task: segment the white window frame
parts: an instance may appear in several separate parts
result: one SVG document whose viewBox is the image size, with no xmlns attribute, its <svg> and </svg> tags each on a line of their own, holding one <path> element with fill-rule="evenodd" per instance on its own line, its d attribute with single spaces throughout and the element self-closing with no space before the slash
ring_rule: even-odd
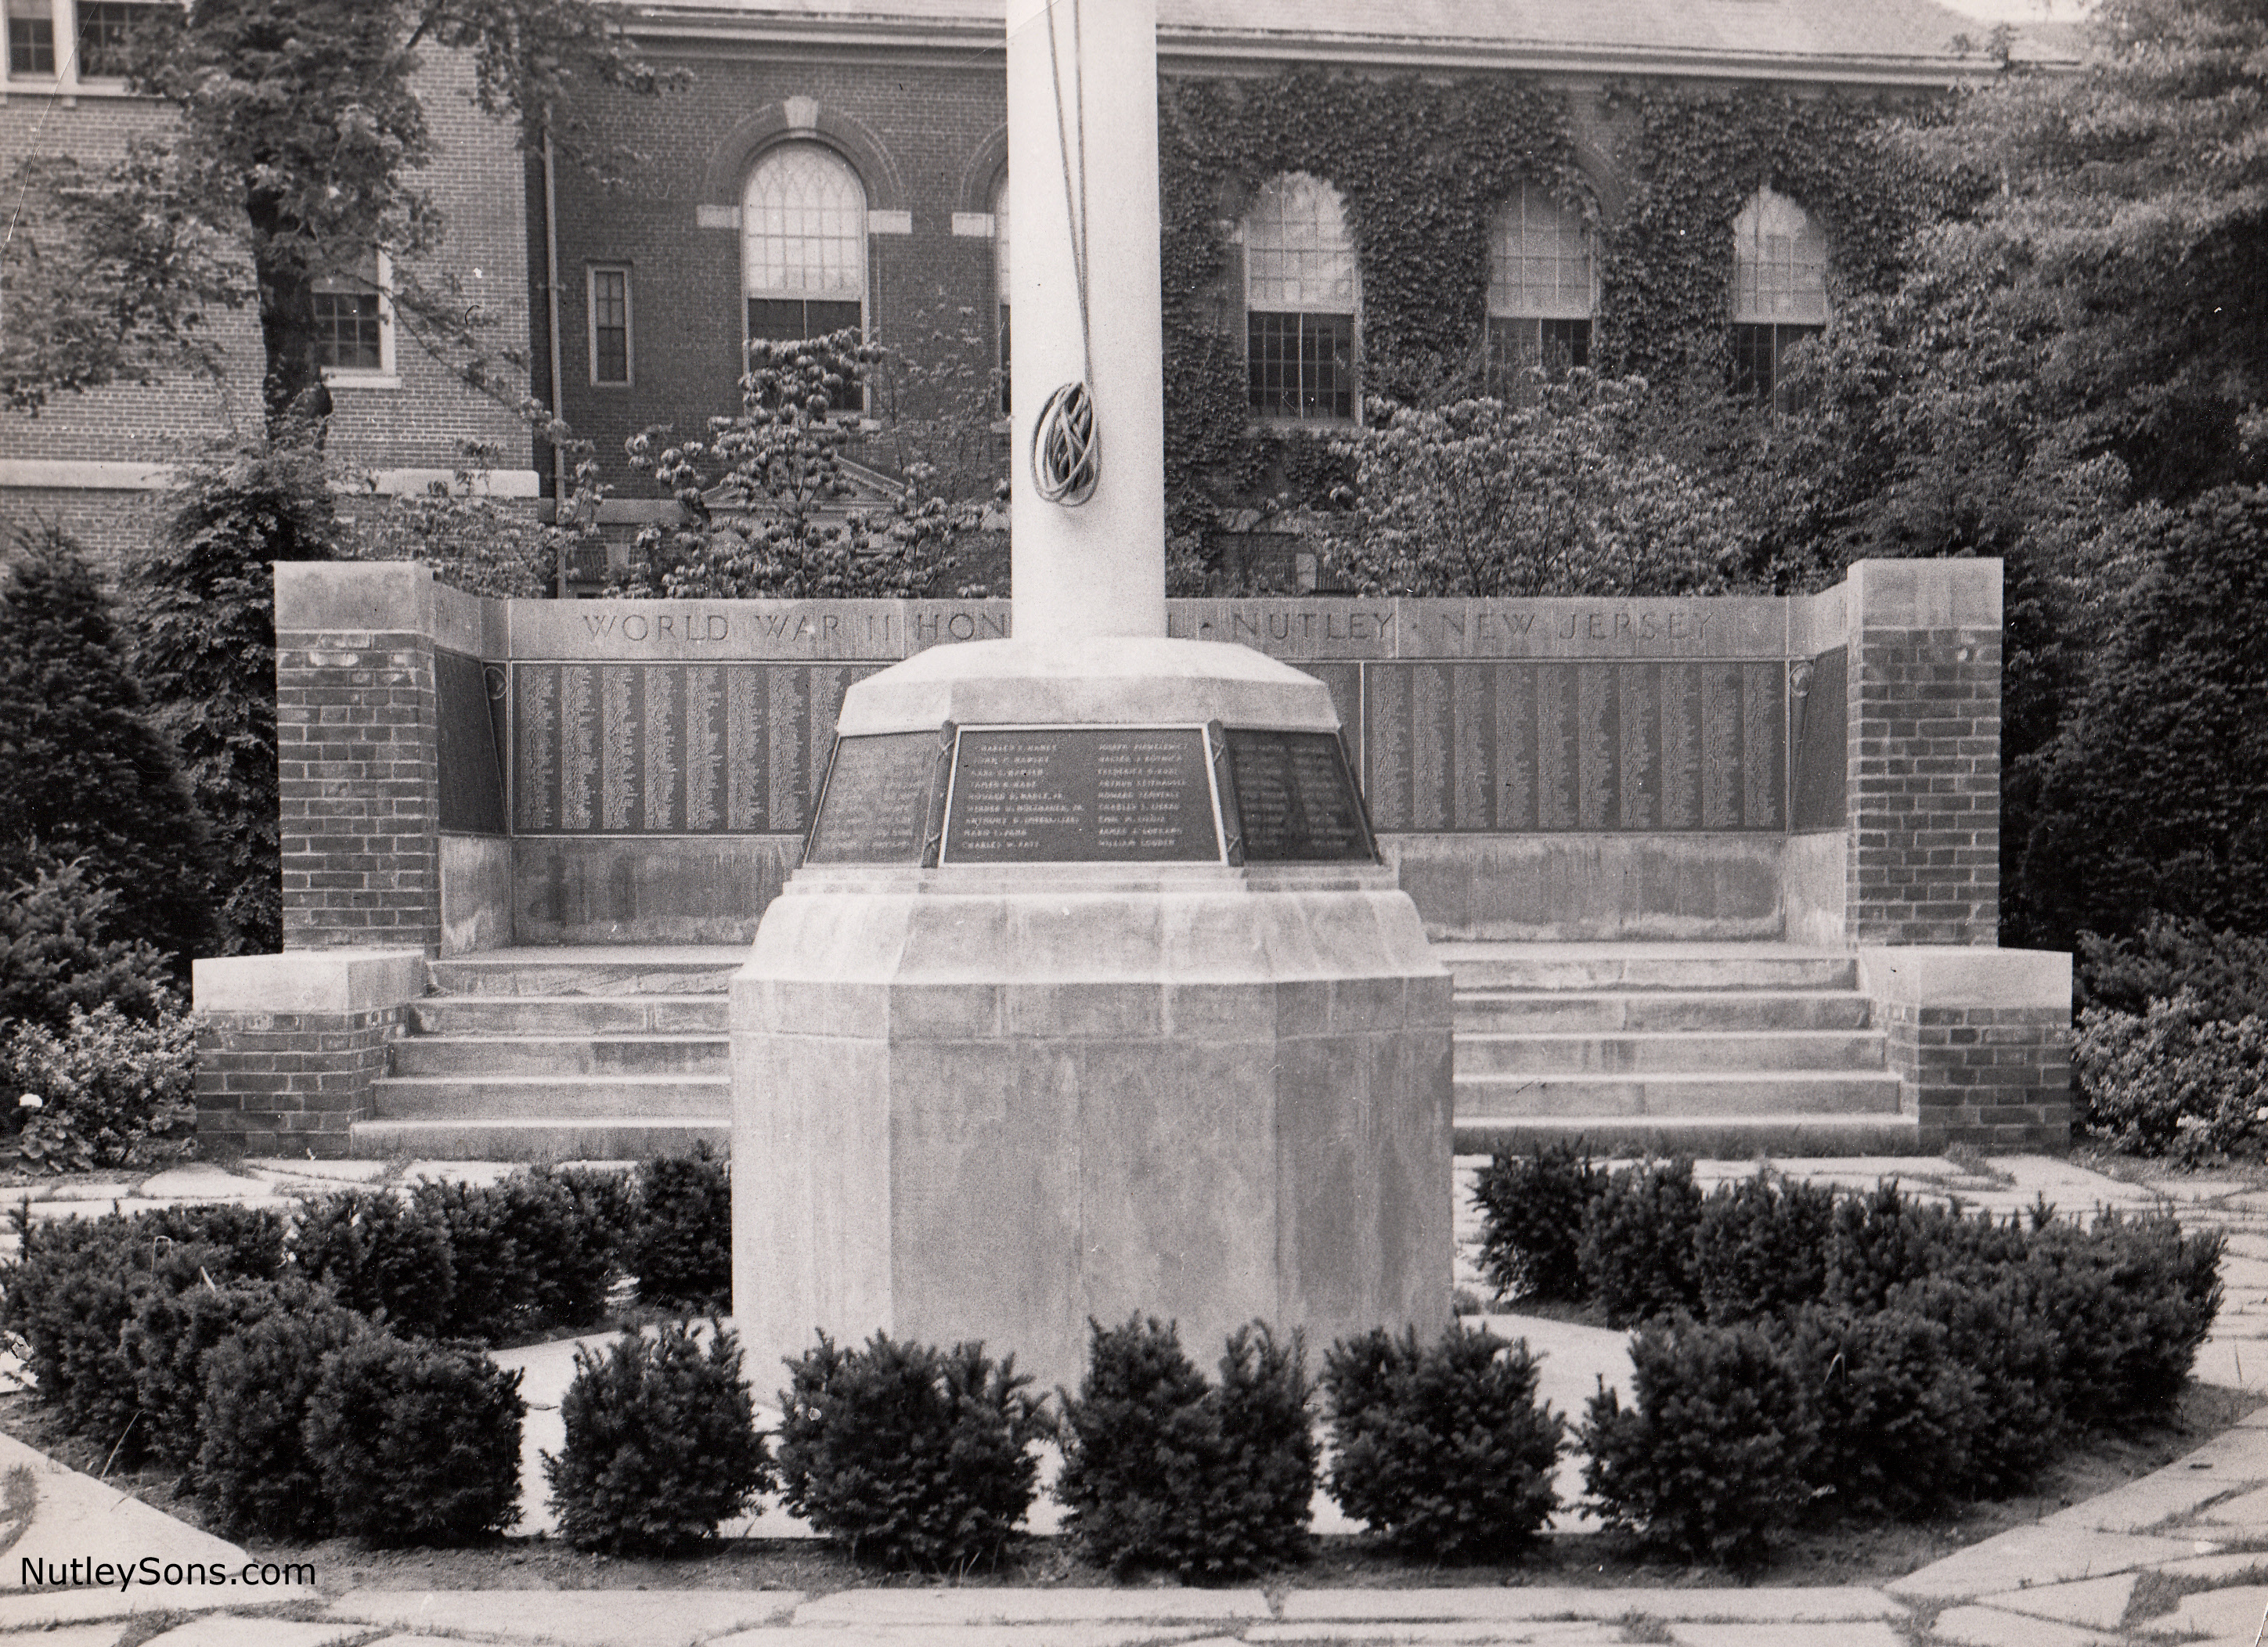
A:
<svg viewBox="0 0 2268 1647">
<path fill-rule="evenodd" d="M 49 75 L 22 75 L 13 70 L 11 52 L 0 48 L 0 103 L 12 92 L 61 97 L 68 107 L 78 96 L 115 97 L 133 95 L 122 76 L 84 76 L 78 64 L 78 0 L 48 0 L 55 40 L 55 70 Z M 129 0 L 155 6 L 167 0 Z M 5 0 L 0 0 L 0 17 L 5 14 Z"/>
<path fill-rule="evenodd" d="M 1743 205 L 1734 222 L 1734 265 L 1731 274 L 1730 327 L 1768 328 L 1766 349 L 1770 381 L 1764 396 L 1776 413 L 1792 410 L 1781 378 L 1779 361 L 1786 349 L 1804 337 L 1820 335 L 1829 322 L 1831 306 L 1828 292 L 1829 252 L 1824 227 L 1801 203 L 1767 187 L 1760 187 Z M 1767 267 L 1774 239 L 1786 242 L 1786 288 L 1771 287 L 1756 273 Z M 1815 268 L 1818 286 L 1815 294 L 1801 283 L 1803 274 Z M 1815 260 L 1807 260 L 1801 254 L 1807 243 L 1815 247 Z"/>
<path fill-rule="evenodd" d="M 585 299 L 586 335 L 590 386 L 595 388 L 614 390 L 632 387 L 636 382 L 634 303 L 632 266 L 627 262 L 608 262 L 586 265 Z M 603 379 L 600 376 L 596 285 L 600 275 L 620 275 L 622 283 L 623 376 L 619 379 Z"/>
<path fill-rule="evenodd" d="M 769 148 L 756 158 L 741 187 L 740 254 L 740 324 L 742 336 L 741 371 L 746 370 L 747 347 L 755 340 L 748 321 L 751 301 L 852 302 L 853 295 L 844 287 L 757 287 L 753 277 L 751 248 L 759 233 L 761 220 L 753 199 L 757 180 L 765 166 L 792 151 L 809 151 L 834 163 L 857 191 L 858 232 L 847 238 L 855 243 L 858 279 L 855 298 L 858 310 L 861 338 L 873 337 L 871 238 L 873 232 L 872 195 L 862 174 L 850 158 L 828 143 L 800 138 Z M 854 404 L 836 407 L 831 415 L 838 419 L 863 420 L 868 399 L 862 391 Z"/>
<path fill-rule="evenodd" d="M 376 253 L 376 290 L 379 333 L 379 365 L 377 369 L 325 366 L 320 368 L 324 383 L 334 386 L 372 390 L 393 390 L 401 386 L 397 369 L 394 317 L 391 299 L 391 258 L 382 248 Z"/>
<path fill-rule="evenodd" d="M 1499 322 L 1535 327 L 1540 347 L 1543 327 L 1553 322 L 1581 321 L 1590 327 L 1590 340 L 1594 342 L 1600 285 L 1596 238 L 1585 214 L 1535 181 L 1523 180 L 1514 195 L 1500 203 L 1487 221 L 1489 266 L 1483 342 L 1487 388 L 1495 389 L 1502 368 L 1496 359 L 1495 336 Z M 1555 228 L 1574 220 L 1586 279 L 1585 289 L 1579 294 L 1562 289 L 1556 296 L 1538 300 L 1504 266 L 1504 255 L 1515 240 L 1525 246 L 1527 238 L 1517 230 L 1533 220 L 1539 204 L 1551 210 Z"/>
<path fill-rule="evenodd" d="M 1234 240 L 1241 246 L 1242 305 L 1238 334 L 1246 377 L 1248 415 L 1269 425 L 1286 427 L 1344 427 L 1363 423 L 1362 351 L 1363 321 L 1362 281 L 1359 249 L 1351 231 L 1347 232 L 1345 254 L 1350 275 L 1348 308 L 1343 310 L 1308 304 L 1286 309 L 1278 303 L 1256 304 L 1253 295 L 1252 213 L 1267 189 L 1303 180 L 1328 195 L 1337 207 L 1343 229 L 1346 226 L 1344 194 L 1326 179 L 1303 172 L 1277 173 L 1265 180 L 1237 222 Z M 1348 369 L 1353 379 L 1350 386 L 1351 412 L 1345 418 L 1334 415 L 1310 417 L 1263 410 L 1249 406 L 1251 318 L 1255 312 L 1281 315 L 1347 315 L 1351 329 Z"/>
</svg>

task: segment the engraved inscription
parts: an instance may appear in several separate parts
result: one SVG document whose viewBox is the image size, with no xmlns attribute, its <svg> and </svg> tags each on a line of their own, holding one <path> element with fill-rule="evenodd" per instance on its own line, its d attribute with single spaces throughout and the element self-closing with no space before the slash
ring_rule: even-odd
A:
<svg viewBox="0 0 2268 1647">
<path fill-rule="evenodd" d="M 1067 727 L 1024 730 L 965 728 L 958 738 L 943 854 L 945 863 L 1202 861 L 1221 857 L 1206 776 L 1204 732 L 1198 728 Z"/>
<path fill-rule="evenodd" d="M 1367 861 L 1373 856 L 1351 778 L 1336 735 L 1324 732 L 1285 732 L 1231 728 L 1226 733 L 1233 783 L 1241 823 L 1247 862 Z"/>
<path fill-rule="evenodd" d="M 559 669 L 553 665 L 523 665 L 516 670 L 515 781 L 514 784 L 516 827 L 525 832 L 556 828 L 559 816 L 558 713 Z"/>
<path fill-rule="evenodd" d="M 917 864 L 921 860 L 938 760 L 939 739 L 935 733 L 918 732 L 843 738 L 837 741 L 822 805 L 806 852 L 806 863 Z"/>
</svg>

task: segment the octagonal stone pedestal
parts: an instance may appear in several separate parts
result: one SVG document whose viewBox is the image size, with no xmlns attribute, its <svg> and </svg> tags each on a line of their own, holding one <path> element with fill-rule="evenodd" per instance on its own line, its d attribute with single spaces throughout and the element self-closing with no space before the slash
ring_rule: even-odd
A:
<svg viewBox="0 0 2268 1647">
<path fill-rule="evenodd" d="M 1451 1270 L 1450 983 L 1390 870 L 1371 864 L 1074 864 L 945 866 L 830 865 L 800 869 L 767 913 L 733 993 L 734 1309 L 758 1379 L 824 1332 L 853 1342 L 877 1329 L 940 1343 L 980 1337 L 1049 1384 L 1075 1385 L 1084 1366 L 1087 1319 L 1176 1318 L 1192 1358 L 1209 1368 L 1226 1332 L 1254 1318 L 1306 1331 L 1314 1355 L 1336 1336 L 1380 1325 L 1434 1332 L 1448 1317 Z M 940 648 L 852 687 L 839 724 L 843 735 L 977 724 L 1200 722 L 1328 730 L 1336 724 L 1321 683 L 1243 649 L 1183 642 L 1109 640 L 1058 651 L 1017 641 Z"/>
</svg>

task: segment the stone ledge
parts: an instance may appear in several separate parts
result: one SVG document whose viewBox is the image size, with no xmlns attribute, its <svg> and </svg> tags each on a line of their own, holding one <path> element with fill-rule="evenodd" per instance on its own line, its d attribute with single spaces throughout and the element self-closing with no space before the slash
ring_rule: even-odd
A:
<svg viewBox="0 0 2268 1647">
<path fill-rule="evenodd" d="M 1962 945 L 1860 946 L 1856 951 L 1861 990 L 1875 999 L 1889 1004 L 1992 1008 L 2048 1008 L 2068 1012 L 2071 997 L 2071 958 L 2069 953 Z"/>
<path fill-rule="evenodd" d="M 193 1001 L 198 1012 L 343 1015 L 387 1011 L 424 994 L 427 979 L 425 952 L 420 948 L 294 950 L 283 954 L 197 960 L 193 964 Z"/>
</svg>

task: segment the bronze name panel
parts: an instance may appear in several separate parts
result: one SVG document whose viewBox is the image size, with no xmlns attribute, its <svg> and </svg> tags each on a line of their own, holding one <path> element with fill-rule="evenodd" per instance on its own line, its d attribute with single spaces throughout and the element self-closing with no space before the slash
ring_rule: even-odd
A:
<svg viewBox="0 0 2268 1647">
<path fill-rule="evenodd" d="M 1382 832 L 1783 831 L 1786 827 L 1787 728 L 1786 665 L 1715 659 L 1687 662 L 1567 663 L 1375 663 L 1365 665 L 1363 731 L 1372 820 Z"/>
<path fill-rule="evenodd" d="M 946 773 L 941 754 L 948 747 L 936 732 L 916 732 L 844 737 L 837 739 L 818 815 L 803 861 L 811 864 L 922 864 L 925 859 L 932 808 Z"/>
<path fill-rule="evenodd" d="M 850 683 L 880 665 L 667 663 L 639 664 L 519 663 L 512 665 L 512 818 L 516 833 L 526 835 L 802 833 L 807 828 L 843 694 Z"/>
<path fill-rule="evenodd" d="M 1222 854 L 1206 768 L 1205 734 L 1201 727 L 1128 727 L 963 728 L 958 735 L 941 858 L 943 864 L 1068 862 L 1221 861 Z"/>
<path fill-rule="evenodd" d="M 1333 733 L 1230 729 L 1225 734 L 1243 860 L 1248 863 L 1373 861 L 1376 854 L 1355 782 L 1338 737 Z"/>
</svg>

